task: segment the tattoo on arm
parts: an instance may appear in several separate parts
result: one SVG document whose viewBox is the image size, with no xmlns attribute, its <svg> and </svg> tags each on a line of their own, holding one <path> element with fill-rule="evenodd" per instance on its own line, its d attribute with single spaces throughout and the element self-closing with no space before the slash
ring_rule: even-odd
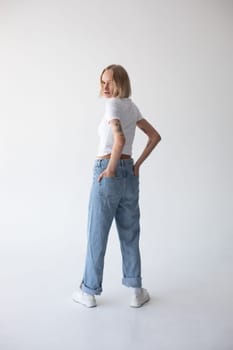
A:
<svg viewBox="0 0 233 350">
<path fill-rule="evenodd" d="M 120 133 L 122 136 L 123 134 L 123 132 L 120 121 L 116 120 L 115 122 L 114 120 L 114 126 L 115 132 Z"/>
</svg>

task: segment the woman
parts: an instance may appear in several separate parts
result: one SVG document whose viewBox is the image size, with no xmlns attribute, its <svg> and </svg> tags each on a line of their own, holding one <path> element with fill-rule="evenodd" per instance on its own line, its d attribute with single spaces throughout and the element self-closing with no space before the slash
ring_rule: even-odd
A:
<svg viewBox="0 0 233 350">
<path fill-rule="evenodd" d="M 98 130 L 100 138 L 100 142 L 96 160 L 95 160 L 93 181 L 89 204 L 88 229 L 88 240 L 85 270 L 81 285 L 73 294 L 73 300 L 88 307 L 93 307 L 97 305 L 95 295 L 100 295 L 102 291 L 102 284 L 105 252 L 107 244 L 108 236 L 113 219 L 115 219 L 121 247 L 123 271 L 122 283 L 126 286 L 132 288 L 133 293 L 130 305 L 132 307 L 139 307 L 149 301 L 150 297 L 146 289 L 142 288 L 141 275 L 141 266 L 139 244 L 139 232 L 140 234 L 138 197 L 139 191 L 139 168 L 161 139 L 159 134 L 141 114 L 138 108 L 130 98 L 131 92 L 130 80 L 126 71 L 122 66 L 113 64 L 105 68 L 101 74 L 100 79 L 101 87 L 100 94 L 105 100 L 105 113 Z M 148 137 L 148 143 L 135 164 L 131 157 L 132 153 L 132 147 L 136 126 L 140 128 Z"/>
</svg>

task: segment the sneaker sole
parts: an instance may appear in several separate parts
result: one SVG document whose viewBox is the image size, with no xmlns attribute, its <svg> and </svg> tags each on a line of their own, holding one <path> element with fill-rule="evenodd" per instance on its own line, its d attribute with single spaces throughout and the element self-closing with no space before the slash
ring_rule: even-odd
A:
<svg viewBox="0 0 233 350">
<path fill-rule="evenodd" d="M 97 304 L 92 305 L 88 305 L 77 300 L 73 298 L 72 299 L 73 301 L 88 308 L 93 308 L 97 306 Z"/>
<path fill-rule="evenodd" d="M 149 298 L 142 303 L 143 304 L 137 305 L 130 305 L 130 307 L 135 308 L 139 308 L 143 306 L 145 304 L 150 301 L 150 298 Z"/>
</svg>

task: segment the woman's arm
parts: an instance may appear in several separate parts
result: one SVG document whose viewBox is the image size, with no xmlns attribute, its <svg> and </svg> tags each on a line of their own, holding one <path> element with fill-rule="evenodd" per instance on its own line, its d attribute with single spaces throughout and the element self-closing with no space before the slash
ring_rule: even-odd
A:
<svg viewBox="0 0 233 350">
<path fill-rule="evenodd" d="M 137 122 L 137 126 L 148 136 L 148 140 L 147 144 L 145 148 L 135 163 L 134 168 L 134 173 L 137 177 L 139 174 L 139 169 L 141 165 L 144 161 L 149 155 L 161 139 L 160 135 L 150 123 L 145 119 L 142 119 Z"/>
<path fill-rule="evenodd" d="M 121 125 L 120 120 L 116 119 L 112 119 L 110 122 L 114 139 L 114 141 L 110 158 L 108 164 L 107 168 L 99 175 L 98 181 L 101 181 L 102 177 L 114 177 L 118 161 L 120 158 L 125 142 L 125 138 Z"/>
</svg>

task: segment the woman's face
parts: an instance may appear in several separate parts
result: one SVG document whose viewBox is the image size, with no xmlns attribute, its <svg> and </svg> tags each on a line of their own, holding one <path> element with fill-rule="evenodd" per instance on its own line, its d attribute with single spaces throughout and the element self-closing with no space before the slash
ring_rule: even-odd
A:
<svg viewBox="0 0 233 350">
<path fill-rule="evenodd" d="M 113 96 L 114 87 L 113 72 L 110 68 L 109 70 L 107 70 L 103 73 L 101 83 L 102 92 L 102 96 L 109 98 Z"/>
</svg>

